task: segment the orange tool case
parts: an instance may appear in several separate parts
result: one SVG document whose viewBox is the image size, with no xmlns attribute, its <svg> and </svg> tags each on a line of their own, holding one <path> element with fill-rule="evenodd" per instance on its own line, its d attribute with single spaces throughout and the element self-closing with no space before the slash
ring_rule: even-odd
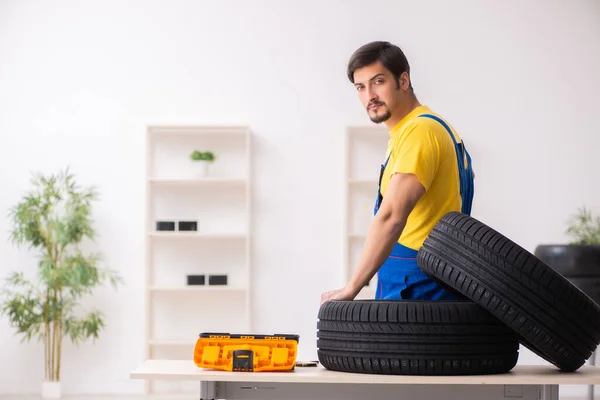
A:
<svg viewBox="0 0 600 400">
<path fill-rule="evenodd" d="M 299 335 L 245 335 L 222 333 L 201 333 L 196 343 L 194 351 L 194 363 L 199 367 L 230 371 L 256 372 L 265 371 L 288 371 L 294 368 L 296 360 Z"/>
</svg>

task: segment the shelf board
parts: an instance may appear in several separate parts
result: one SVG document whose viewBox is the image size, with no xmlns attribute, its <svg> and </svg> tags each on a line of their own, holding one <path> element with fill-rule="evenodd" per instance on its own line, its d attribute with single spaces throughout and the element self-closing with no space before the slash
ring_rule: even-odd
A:
<svg viewBox="0 0 600 400">
<path fill-rule="evenodd" d="M 225 285 L 200 285 L 196 286 L 153 286 L 149 287 L 149 290 L 155 292 L 171 292 L 175 293 L 196 292 L 239 292 L 243 293 L 247 290 L 244 288 L 227 286 Z"/>
<path fill-rule="evenodd" d="M 227 233 L 219 234 L 201 233 L 193 232 L 171 231 L 153 231 L 148 233 L 149 236 L 159 238 L 182 238 L 205 239 L 246 239 L 248 236 L 244 234 L 225 234 Z"/>
<path fill-rule="evenodd" d="M 177 126 L 159 125 L 155 125 L 148 128 L 149 133 L 153 135 L 170 135 L 174 134 L 197 135 L 224 136 L 231 136 L 243 138 L 249 135 L 249 127 L 245 126 L 204 126 L 182 125 Z"/>
<path fill-rule="evenodd" d="M 153 185 L 176 186 L 215 186 L 219 185 L 228 186 L 242 186 L 247 184 L 247 180 L 238 178 L 149 178 L 148 182 Z"/>
</svg>

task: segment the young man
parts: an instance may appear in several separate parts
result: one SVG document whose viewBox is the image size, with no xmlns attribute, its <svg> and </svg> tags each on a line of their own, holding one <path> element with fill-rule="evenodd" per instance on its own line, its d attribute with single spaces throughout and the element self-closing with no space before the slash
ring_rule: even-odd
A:
<svg viewBox="0 0 600 400">
<path fill-rule="evenodd" d="M 470 158 L 458 134 L 442 119 L 416 98 L 411 82 L 409 62 L 400 48 L 387 42 L 372 42 L 361 47 L 351 56 L 347 71 L 348 77 L 358 91 L 359 97 L 371 120 L 378 124 L 384 122 L 390 134 L 385 160 L 380 173 L 378 195 L 375 205 L 375 216 L 370 227 L 360 259 L 350 280 L 344 288 L 322 294 L 321 303 L 331 300 L 352 300 L 377 272 L 378 276 L 376 299 L 392 299 L 451 300 L 457 297 L 440 286 L 420 270 L 416 261 L 417 252 L 433 228 L 446 213 L 456 210 L 470 215 L 473 193 L 473 175 Z"/>
</svg>

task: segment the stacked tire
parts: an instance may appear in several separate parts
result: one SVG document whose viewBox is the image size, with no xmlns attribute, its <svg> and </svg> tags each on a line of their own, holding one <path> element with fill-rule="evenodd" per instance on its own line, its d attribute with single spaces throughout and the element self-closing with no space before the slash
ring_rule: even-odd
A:
<svg viewBox="0 0 600 400">
<path fill-rule="evenodd" d="M 359 300 L 326 302 L 320 310 L 318 326 L 317 341 L 320 362 L 327 368 L 339 371 L 384 374 L 423 375 L 443 375 L 490 374 L 503 372 L 512 369 L 517 362 L 519 345 L 517 335 L 476 304 L 468 301 L 379 301 Z"/>
<path fill-rule="evenodd" d="M 564 371 L 575 371 L 581 367 L 600 343 L 600 306 L 561 275 L 530 253 L 495 230 L 468 215 L 453 212 L 444 216 L 435 227 L 420 250 L 417 259 L 419 267 L 441 285 L 467 299 L 463 301 L 387 301 L 367 300 L 326 302 L 318 312 L 317 339 L 318 357 L 324 367 L 335 371 L 381 374 L 423 375 L 469 375 L 509 372 L 517 364 L 519 343 Z"/>
</svg>

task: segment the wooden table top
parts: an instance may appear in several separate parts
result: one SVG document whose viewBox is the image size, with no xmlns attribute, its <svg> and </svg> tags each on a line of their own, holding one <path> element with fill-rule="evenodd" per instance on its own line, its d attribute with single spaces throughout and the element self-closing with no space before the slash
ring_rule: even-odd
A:
<svg viewBox="0 0 600 400">
<path fill-rule="evenodd" d="M 440 376 L 384 375 L 349 373 L 326 370 L 323 366 L 313 367 L 296 367 L 294 371 L 284 372 L 230 372 L 198 368 L 192 361 L 178 360 L 147 360 L 130 373 L 130 378 L 146 380 L 186 380 L 230 382 L 276 382 L 299 383 L 340 383 L 373 384 L 456 384 L 523 385 L 532 384 L 569 385 L 579 385 L 600 384 L 600 367 L 582 366 L 578 371 L 569 373 L 560 371 L 555 366 L 523 365 L 517 365 L 509 372 L 504 374 L 488 375 Z"/>
</svg>

